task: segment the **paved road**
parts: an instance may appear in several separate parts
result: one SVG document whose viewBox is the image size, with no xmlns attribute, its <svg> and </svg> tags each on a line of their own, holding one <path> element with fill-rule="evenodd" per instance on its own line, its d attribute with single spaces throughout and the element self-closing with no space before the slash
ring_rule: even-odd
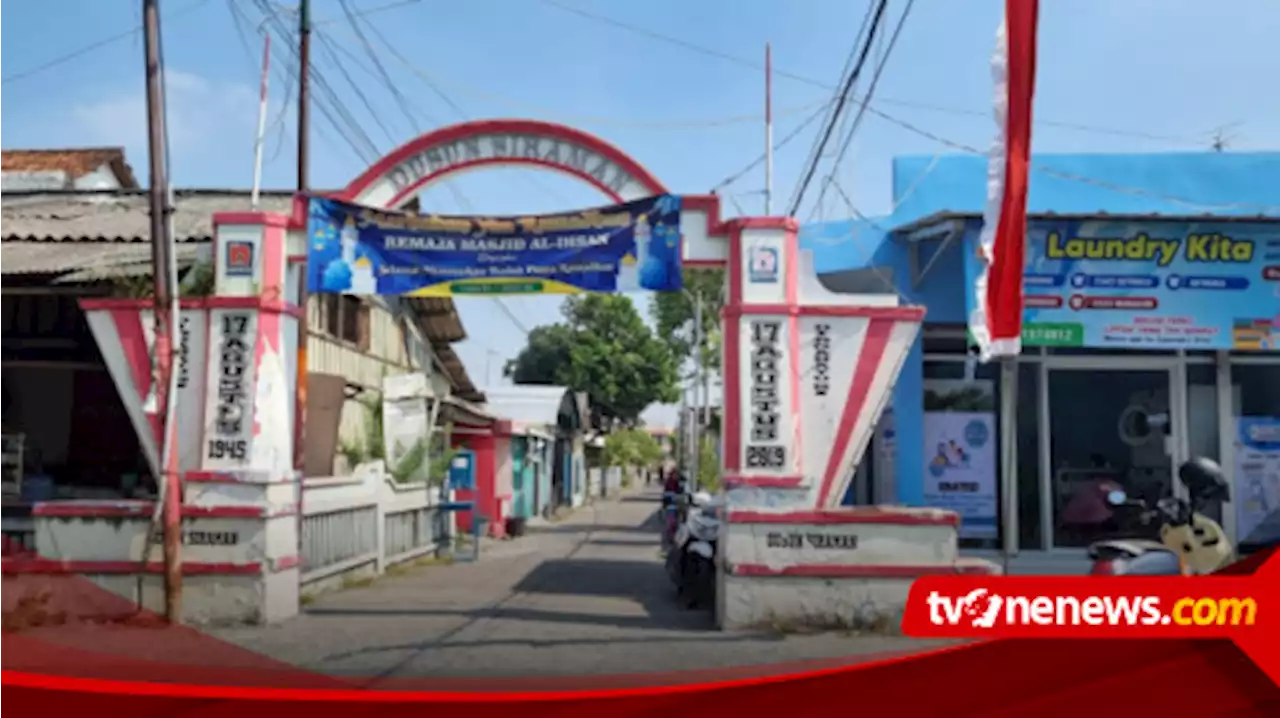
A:
<svg viewBox="0 0 1280 718">
<path fill-rule="evenodd" d="M 724 634 L 715 629 L 710 614 L 678 607 L 659 556 L 657 493 L 646 492 L 582 508 L 564 522 L 531 530 L 525 538 L 501 543 L 478 563 L 418 567 L 367 586 L 322 596 L 297 619 L 263 629 L 240 628 L 215 631 L 215 635 L 254 651 L 307 669 L 333 675 L 381 679 L 435 677 L 595 676 L 730 668 L 923 649 L 941 644 L 891 637 L 832 634 L 797 636 Z"/>
</svg>

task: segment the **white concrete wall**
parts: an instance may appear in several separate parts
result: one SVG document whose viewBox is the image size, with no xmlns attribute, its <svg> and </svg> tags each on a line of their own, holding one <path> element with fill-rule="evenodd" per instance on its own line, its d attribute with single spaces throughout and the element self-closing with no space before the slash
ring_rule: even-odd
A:
<svg viewBox="0 0 1280 718">
<path fill-rule="evenodd" d="M 725 545 L 735 564 L 750 564 L 781 568 L 798 565 L 821 566 L 871 565 L 876 566 L 950 566 L 958 556 L 956 531 L 952 526 L 878 524 L 735 524 L 729 523 Z M 852 542 L 857 546 L 847 547 Z"/>
</svg>

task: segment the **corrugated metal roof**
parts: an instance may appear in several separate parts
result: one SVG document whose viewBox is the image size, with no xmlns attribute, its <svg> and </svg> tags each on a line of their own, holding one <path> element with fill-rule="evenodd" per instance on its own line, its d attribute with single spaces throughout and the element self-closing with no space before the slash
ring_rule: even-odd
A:
<svg viewBox="0 0 1280 718">
<path fill-rule="evenodd" d="M 487 387 L 482 390 L 486 398 L 485 405 L 492 412 L 502 417 L 519 423 L 549 425 L 557 425 L 560 408 L 566 395 L 570 391 L 567 387 L 522 385 L 514 386 Z"/>
<path fill-rule="evenodd" d="M 59 242 L 23 242 L 7 241 L 0 244 L 0 274 L 7 276 L 25 274 L 73 274 L 59 278 L 60 282 L 84 282 L 114 276 L 125 276 L 135 273 L 127 270 L 131 267 L 139 268 L 141 274 L 150 274 L 151 248 L 149 243 L 120 243 L 110 242 L 78 244 L 73 248 Z M 195 260 L 201 245 L 189 243 L 177 246 L 176 256 L 180 263 L 189 263 Z"/>
<path fill-rule="evenodd" d="M 1 230 L 5 240 L 49 241 L 92 241 L 147 242 L 150 237 L 149 199 L 145 191 L 133 190 L 49 192 L 4 192 L 0 209 Z M 185 190 L 175 192 L 173 222 L 175 240 L 179 242 L 209 241 L 212 237 L 212 217 L 214 212 L 249 210 L 249 193 L 245 191 L 223 190 Z M 263 193 L 258 207 L 262 211 L 288 214 L 292 209 L 293 191 L 273 191 Z"/>
<path fill-rule="evenodd" d="M 446 343 L 440 343 L 432 342 L 432 348 L 437 358 L 443 366 L 450 379 L 454 394 L 457 398 L 470 402 L 483 403 L 487 397 L 477 389 L 470 378 L 465 366 L 454 350 Z"/>
</svg>

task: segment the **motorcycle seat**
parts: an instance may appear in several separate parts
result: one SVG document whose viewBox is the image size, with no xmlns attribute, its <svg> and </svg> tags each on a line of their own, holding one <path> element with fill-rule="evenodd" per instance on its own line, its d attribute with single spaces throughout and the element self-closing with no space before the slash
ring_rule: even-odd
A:
<svg viewBox="0 0 1280 718">
<path fill-rule="evenodd" d="M 1170 551 L 1165 545 L 1157 541 L 1138 539 L 1115 539 L 1096 542 L 1090 546 L 1088 551 L 1090 558 L 1096 559 L 1103 554 L 1121 554 L 1133 558 L 1152 551 Z"/>
</svg>

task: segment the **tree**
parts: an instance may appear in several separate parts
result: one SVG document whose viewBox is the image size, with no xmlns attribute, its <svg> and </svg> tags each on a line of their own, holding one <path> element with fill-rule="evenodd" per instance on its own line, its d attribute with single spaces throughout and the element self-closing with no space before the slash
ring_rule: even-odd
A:
<svg viewBox="0 0 1280 718">
<path fill-rule="evenodd" d="M 663 451 L 661 445 L 650 433 L 638 428 L 629 428 L 616 431 L 605 438 L 604 458 L 607 465 L 628 468 L 648 466 L 655 466 L 663 459 Z"/>
<path fill-rule="evenodd" d="M 723 270 L 685 270 L 683 277 L 684 292 L 657 293 L 651 306 L 651 317 L 655 324 L 658 337 L 667 343 L 679 364 L 694 356 L 694 339 L 695 297 L 701 297 L 703 302 L 702 324 L 703 348 L 699 356 L 695 358 L 704 368 L 718 369 L 720 365 L 720 315 L 723 304 L 725 275 Z"/>
<path fill-rule="evenodd" d="M 668 345 L 654 336 L 628 297 L 620 295 L 592 295 L 569 297 L 564 308 L 565 322 L 537 328 L 530 332 L 528 345 L 504 367 L 504 374 L 518 384 L 560 385 L 589 394 L 595 424 L 606 430 L 617 424 L 634 426 L 642 412 L 652 403 L 672 403 L 679 399 L 677 365 Z"/>
</svg>

